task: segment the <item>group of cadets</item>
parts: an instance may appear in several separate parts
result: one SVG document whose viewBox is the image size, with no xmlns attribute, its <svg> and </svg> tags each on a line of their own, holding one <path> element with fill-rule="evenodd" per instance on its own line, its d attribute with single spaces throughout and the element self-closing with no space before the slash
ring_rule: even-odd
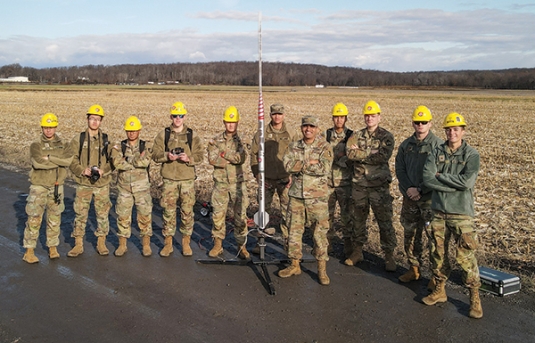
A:
<svg viewBox="0 0 535 343">
<path fill-rule="evenodd" d="M 207 149 L 209 164 L 213 166 L 214 185 L 211 197 L 214 245 L 207 255 L 215 258 L 223 253 L 227 208 L 232 205 L 234 233 L 240 259 L 249 259 L 250 255 L 246 248 L 248 199 L 245 164 L 248 154 L 254 178 L 258 177 L 259 132 L 254 136 L 249 150 L 238 133 L 240 115 L 237 107 L 229 106 L 223 114 L 224 131 L 211 138 L 206 149 L 198 134 L 186 125 L 187 111 L 183 103 L 175 102 L 170 111 L 171 124 L 157 135 L 151 148 L 140 138 L 141 122 L 136 116 L 129 117 L 125 123 L 126 140 L 111 144 L 100 126 L 105 115 L 101 105 L 92 105 L 87 112 L 87 129 L 66 143 L 56 135 L 57 117 L 49 112 L 41 118 L 42 135 L 30 148 L 32 168 L 30 175 L 31 184 L 26 207 L 28 218 L 24 234 L 24 262 L 35 263 L 39 261 L 34 253 L 44 212 L 47 211 L 46 238 L 50 259 L 59 258 L 58 250 L 61 216 L 64 209 L 63 187 L 68 168 L 77 185 L 74 205 L 75 219 L 72 234 L 76 242 L 67 255 L 73 258 L 83 253 L 83 243 L 90 204 L 93 200 L 97 222 L 97 251 L 101 256 L 110 254 L 105 244 L 109 229 L 108 213 L 111 207 L 109 193 L 113 170 L 117 170 L 117 233 L 120 243 L 114 254 L 121 257 L 127 250 L 127 240 L 131 235 L 132 209 L 135 204 L 142 245 L 142 256 L 151 256 L 150 238 L 152 234 L 152 201 L 147 170 L 152 160 L 160 164 L 163 181 L 161 198 L 164 245 L 160 253 L 164 258 L 172 253 L 177 220 L 176 216 L 177 200 L 180 205 L 180 232 L 182 236 L 182 255 L 193 255 L 190 245 L 194 222 L 195 184 L 195 166 L 201 164 Z M 271 122 L 265 127 L 265 210 L 272 212 L 273 196 L 277 194 L 280 206 L 280 232 L 291 264 L 277 273 L 283 278 L 301 274 L 302 242 L 305 226 L 313 228 L 314 254 L 320 285 L 331 283 L 326 270 L 330 241 L 334 234 L 334 215 L 337 202 L 340 209 L 344 247 L 344 264 L 351 266 L 364 260 L 363 247 L 368 237 L 367 220 L 371 206 L 378 226 L 386 271 L 397 269 L 394 254 L 397 242 L 392 220 L 393 215 L 389 161 L 394 151 L 394 136 L 381 126 L 381 109 L 376 101 L 367 101 L 362 110 L 365 127 L 355 132 L 346 126 L 349 111 L 343 103 L 337 103 L 332 110 L 333 127 L 321 133 L 319 118 L 309 115 L 302 117 L 300 134 L 286 126 L 284 105 L 274 103 L 270 108 Z M 413 134 L 399 146 L 395 160 L 395 170 L 403 200 L 400 220 L 404 230 L 404 248 L 410 269 L 398 278 L 402 283 L 420 279 L 424 233 L 427 237 L 432 277 L 428 286 L 431 293 L 422 300 L 427 306 L 447 301 L 445 284 L 451 270 L 448 251 L 452 237 L 455 243 L 457 261 L 463 270 L 463 279 L 470 292 L 470 317 L 480 319 L 483 315 L 478 291 L 480 282 L 475 252 L 479 241 L 474 226 L 473 190 L 479 169 L 479 153 L 464 141 L 466 121 L 459 113 L 450 113 L 442 123 L 447 140 L 443 141 L 432 132 L 432 114 L 426 106 L 417 106 L 412 115 Z"/>
</svg>

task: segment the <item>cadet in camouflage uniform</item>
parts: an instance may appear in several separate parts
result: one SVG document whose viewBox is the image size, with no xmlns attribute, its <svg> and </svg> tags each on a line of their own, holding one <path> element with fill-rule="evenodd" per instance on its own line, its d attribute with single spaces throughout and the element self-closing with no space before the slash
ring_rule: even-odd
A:
<svg viewBox="0 0 535 343">
<path fill-rule="evenodd" d="M 428 157 L 424 165 L 423 176 L 424 185 L 432 190 L 432 208 L 434 212 L 434 218 L 430 225 L 431 236 L 434 248 L 430 255 L 430 259 L 436 284 L 435 290 L 428 296 L 423 298 L 423 302 L 428 306 L 447 301 L 445 285 L 451 271 L 448 250 L 451 237 L 455 239 L 456 253 L 456 259 L 463 270 L 463 281 L 470 291 L 470 306 L 469 317 L 474 318 L 482 318 L 483 313 L 478 290 L 481 285 L 477 260 L 475 255 L 478 245 L 478 237 L 475 230 L 474 217 L 474 203 L 473 192 L 480 165 L 480 157 L 478 152 L 464 141 L 466 123 L 464 118 L 460 114 L 453 112 L 446 117 L 443 125 L 446 133 L 447 141 L 436 148 Z"/>
<path fill-rule="evenodd" d="M 248 205 L 248 197 L 243 167 L 247 157 L 247 152 L 238 134 L 239 113 L 236 107 L 230 106 L 224 112 L 223 119 L 225 131 L 215 136 L 208 144 L 208 161 L 214 168 L 213 176 L 214 184 L 211 201 L 213 208 L 212 218 L 213 222 L 212 235 L 214 239 L 214 246 L 209 253 L 209 257 L 216 257 L 223 252 L 222 243 L 226 234 L 226 215 L 229 204 L 233 203 L 234 234 L 240 257 L 247 260 L 250 256 L 245 247 L 248 230 L 246 212 Z"/>
<path fill-rule="evenodd" d="M 289 177 L 290 174 L 284 169 L 282 159 L 285 152 L 290 143 L 299 139 L 298 133 L 287 126 L 284 120 L 284 114 L 285 110 L 283 104 L 272 104 L 270 107 L 270 114 L 271 120 L 265 129 L 265 149 L 264 153 L 265 173 L 265 204 L 266 210 L 272 217 L 271 207 L 274 194 L 277 193 L 279 198 L 280 210 L 282 215 L 280 227 L 281 233 L 285 242 L 288 238 L 287 217 Z M 260 137 L 260 133 L 257 132 L 252 141 L 250 156 L 250 163 L 253 174 L 256 179 L 258 178 L 258 157 Z"/>
<path fill-rule="evenodd" d="M 160 203 L 163 208 L 163 228 L 162 233 L 165 238 L 164 246 L 160 253 L 161 257 L 168 257 L 173 251 L 173 237 L 176 232 L 176 217 L 177 199 L 180 203 L 180 217 L 181 221 L 180 230 L 182 237 L 182 256 L 192 256 L 193 252 L 190 246 L 194 223 L 194 216 L 193 207 L 195 203 L 195 166 L 203 162 L 204 149 L 200 136 L 185 124 L 187 111 L 182 102 L 175 102 L 170 109 L 170 118 L 172 122 L 170 126 L 158 134 L 154 141 L 153 152 L 153 160 L 157 163 L 161 163 L 161 172 L 163 183 Z"/>
<path fill-rule="evenodd" d="M 116 143 L 113 147 L 111 155 L 114 166 L 118 173 L 117 185 L 118 191 L 116 206 L 119 246 L 115 252 L 115 256 L 123 256 L 127 250 L 127 240 L 131 235 L 132 209 L 136 204 L 137 220 L 142 241 L 142 254 L 147 257 L 152 254 L 150 246 L 150 238 L 152 235 L 152 198 L 150 194 L 150 184 L 148 176 L 148 170 L 151 160 L 151 153 L 143 140 L 139 139 L 140 131 L 142 127 L 140 120 L 136 116 L 131 116 L 126 120 L 124 128 L 126 132 L 127 139 Z"/>
<path fill-rule="evenodd" d="M 326 272 L 326 263 L 328 259 L 328 244 L 327 233 L 329 229 L 329 219 L 327 199 L 328 191 L 328 181 L 333 160 L 332 148 L 329 143 L 319 136 L 319 121 L 317 117 L 305 115 L 302 119 L 301 131 L 304 138 L 290 144 L 283 158 L 285 170 L 291 174 L 291 185 L 289 191 L 290 202 L 288 207 L 289 231 L 288 256 L 291 260 L 291 266 L 279 271 L 278 275 L 283 278 L 301 274 L 300 263 L 302 256 L 302 237 L 307 224 L 314 225 L 314 248 L 313 253 L 318 263 L 318 277 L 321 285 L 328 285 L 330 280 Z"/>
<path fill-rule="evenodd" d="M 41 125 L 42 133 L 39 140 L 30 145 L 30 153 L 32 168 L 30 172 L 30 191 L 27 199 L 26 212 L 28 217 L 24 233 L 23 245 L 26 250 L 23 260 L 31 264 L 40 261 L 34 254 L 44 213 L 47 212 L 46 235 L 46 244 L 49 249 L 49 259 L 60 258 L 57 248 L 59 241 L 61 218 L 61 214 L 64 210 L 64 182 L 66 175 L 66 169 L 71 163 L 72 157 L 67 146 L 56 133 L 58 122 L 57 117 L 51 113 L 46 113 L 41 119 Z"/>
<path fill-rule="evenodd" d="M 75 257 L 83 253 L 83 240 L 91 201 L 93 198 L 98 228 L 94 231 L 97 238 L 97 252 L 103 256 L 108 255 L 109 251 L 105 244 L 106 237 L 109 232 L 109 212 L 111 205 L 109 194 L 109 185 L 112 179 L 112 166 L 109 159 L 110 147 L 107 135 L 101 131 L 100 126 L 104 116 L 104 111 L 100 105 L 92 105 L 87 112 L 88 129 L 84 132 L 77 135 L 72 139 L 70 147 L 73 158 L 70 170 L 77 185 L 74 205 L 75 217 L 74 227 L 72 235 L 75 239 L 75 246 L 68 253 L 68 257 Z"/>
<path fill-rule="evenodd" d="M 400 221 L 404 229 L 404 247 L 410 267 L 409 271 L 398 278 L 402 283 L 420 279 L 420 267 L 423 248 L 422 236 L 432 219 L 431 198 L 432 190 L 423 185 L 423 167 L 427 157 L 443 140 L 438 137 L 430 130 L 432 126 L 432 114 L 426 106 L 418 106 L 414 111 L 412 117 L 412 125 L 415 133 L 402 142 L 398 149 L 395 161 L 395 169 L 399 184 L 399 189 L 403 196 L 403 202 L 401 212 Z"/>
<path fill-rule="evenodd" d="M 367 241 L 368 236 L 366 224 L 370 208 L 372 208 L 379 228 L 381 246 L 385 256 L 385 270 L 390 271 L 396 271 L 396 265 L 393 254 L 397 241 L 392 221 L 393 210 L 392 205 L 392 198 L 389 187 L 392 180 L 388 162 L 393 153 L 394 145 L 394 138 L 392 134 L 380 126 L 381 112 L 379 105 L 374 101 L 368 101 L 363 108 L 363 112 L 366 128 L 353 133 L 346 145 L 346 152 L 349 160 L 353 161 L 352 208 L 351 218 L 353 222 L 353 251 L 350 257 L 343 262 L 347 265 L 354 265 L 358 262 L 363 261 L 362 247 Z"/>
<path fill-rule="evenodd" d="M 351 238 L 351 234 L 352 230 L 349 212 L 349 207 L 351 196 L 351 181 L 352 171 L 348 163 L 348 159 L 346 155 L 346 143 L 353 131 L 346 127 L 348 111 L 347 107 L 342 103 L 338 103 L 333 106 L 332 113 L 333 127 L 329 129 L 325 132 L 325 137 L 333 149 L 333 162 L 331 174 L 329 178 L 329 196 L 328 201 L 329 215 L 330 235 L 334 234 L 334 214 L 337 201 L 340 207 L 340 215 L 343 226 L 344 246 L 344 254 L 347 259 L 351 254 L 352 247 Z"/>
</svg>

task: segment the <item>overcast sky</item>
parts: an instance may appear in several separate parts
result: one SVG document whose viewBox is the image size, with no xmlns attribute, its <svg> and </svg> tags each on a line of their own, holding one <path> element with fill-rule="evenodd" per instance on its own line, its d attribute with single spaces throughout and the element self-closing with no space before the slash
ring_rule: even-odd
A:
<svg viewBox="0 0 535 343">
<path fill-rule="evenodd" d="M 229 61 L 254 61 L 258 59 L 258 13 L 262 12 L 262 60 L 267 61 L 310 63 L 331 66 L 346 66 L 387 71 L 415 71 L 477 69 L 498 69 L 535 67 L 535 0 L 441 0 L 391 0 L 387 1 L 333 0 L 282 1 L 278 0 L 199 0 L 195 1 L 169 0 L 0 0 L 0 65 L 18 63 L 24 66 L 43 67 L 97 64 L 111 65 L 122 64 Z"/>
</svg>

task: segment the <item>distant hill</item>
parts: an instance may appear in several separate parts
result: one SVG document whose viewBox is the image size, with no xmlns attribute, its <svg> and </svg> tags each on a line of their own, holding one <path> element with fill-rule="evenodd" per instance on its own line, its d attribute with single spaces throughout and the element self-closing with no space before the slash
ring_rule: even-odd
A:
<svg viewBox="0 0 535 343">
<path fill-rule="evenodd" d="M 312 64 L 283 63 L 263 62 L 263 86 L 311 86 L 318 85 L 344 87 L 464 87 L 495 89 L 535 89 L 535 68 L 496 70 L 425 71 L 417 72 L 388 72 L 346 67 L 330 67 Z M 258 62 L 233 62 L 148 64 L 98 65 L 45 68 L 37 69 L 16 64 L 6 65 L 0 68 L 0 79 L 15 76 L 26 76 L 31 82 L 46 83 L 81 84 L 85 83 L 116 84 L 178 83 L 183 84 L 228 85 L 248 85 L 253 86 L 258 84 Z"/>
</svg>

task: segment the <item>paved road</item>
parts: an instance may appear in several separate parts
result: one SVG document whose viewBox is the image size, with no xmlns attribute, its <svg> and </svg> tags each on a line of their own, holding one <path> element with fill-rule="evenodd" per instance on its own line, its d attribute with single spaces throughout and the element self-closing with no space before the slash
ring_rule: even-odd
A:
<svg viewBox="0 0 535 343">
<path fill-rule="evenodd" d="M 206 247 L 210 246 L 209 222 L 199 219 L 195 228 L 193 258 L 182 258 L 180 244 L 175 242 L 175 253 L 169 258 L 161 258 L 156 254 L 148 258 L 143 258 L 137 230 L 129 241 L 127 254 L 120 258 L 114 256 L 100 257 L 95 250 L 96 240 L 92 234 L 94 219 L 86 237 L 84 254 L 77 258 L 67 258 L 66 253 L 71 247 L 73 189 L 66 188 L 66 210 L 63 221 L 59 260 L 48 261 L 42 235 L 36 251 L 41 262 L 32 266 L 23 262 L 22 235 L 26 218 L 24 206 L 29 185 L 25 174 L 0 169 L 0 258 L 2 262 L 0 266 L 0 342 L 358 342 L 533 342 L 535 335 L 535 301 L 533 295 L 522 293 L 503 298 L 486 295 L 482 297 L 484 316 L 480 321 L 468 318 L 468 296 L 466 291 L 456 283 L 448 284 L 448 303 L 430 307 L 421 304 L 428 279 L 408 285 L 398 284 L 397 278 L 404 270 L 400 267 L 397 273 L 384 273 L 381 260 L 367 254 L 367 261 L 356 267 L 346 267 L 333 257 L 327 264 L 332 285 L 325 287 L 318 284 L 315 263 L 304 264 L 305 271 L 302 275 L 280 280 L 275 274 L 279 267 L 274 265 L 267 266 L 278 294 L 269 296 L 260 269 L 253 266 L 207 265 L 196 263 L 195 259 L 206 258 Z M 161 215 L 156 209 L 154 219 L 155 234 L 152 238 L 152 248 L 156 252 L 162 248 Z M 115 219 L 113 213 L 110 217 L 113 233 L 108 236 L 107 244 L 112 252 L 118 243 L 115 233 Z M 236 252 L 230 238 L 225 249 Z M 270 243 L 269 251 L 280 248 Z"/>
</svg>

